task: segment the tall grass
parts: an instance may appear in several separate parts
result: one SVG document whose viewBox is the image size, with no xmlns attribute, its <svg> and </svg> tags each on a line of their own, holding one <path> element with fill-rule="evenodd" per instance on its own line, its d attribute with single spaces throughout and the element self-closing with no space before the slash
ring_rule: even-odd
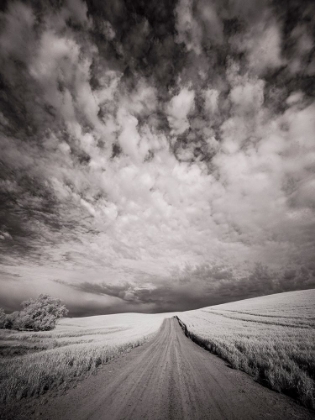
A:
<svg viewBox="0 0 315 420">
<path fill-rule="evenodd" d="M 40 395 L 52 389 L 67 388 L 70 384 L 87 375 L 95 372 L 99 366 L 107 363 L 121 354 L 143 344 L 156 334 L 163 320 L 163 316 L 129 314 L 129 317 L 123 315 L 99 317 L 82 320 L 64 320 L 54 331 L 33 333 L 25 332 L 1 331 L 2 347 L 7 347 L 6 356 L 0 360 L 0 394 L 2 402 L 7 402 Z M 19 347 L 30 350 L 25 354 L 14 357 L 15 352 Z M 13 355 L 7 350 L 13 349 Z"/>
<path fill-rule="evenodd" d="M 274 390 L 288 395 L 295 399 L 308 408 L 315 409 L 315 290 L 300 292 L 293 292 L 260 298 L 183 313 L 179 315 L 181 325 L 187 336 L 198 344 L 227 361 L 234 368 L 239 369 L 253 376 L 256 380 Z"/>
<path fill-rule="evenodd" d="M 79 344 L 72 346 L 42 351 L 42 352 L 19 357 L 9 360 L 2 360 L 0 364 L 1 379 L 0 392 L 3 401 L 14 399 L 20 400 L 21 398 L 41 395 L 50 389 L 55 389 L 61 386 L 67 387 L 70 383 L 88 373 L 94 372 L 100 365 L 105 364 L 122 353 L 127 351 L 144 343 L 150 337 L 143 337 L 142 339 L 134 340 L 118 346 L 90 344 Z"/>
</svg>

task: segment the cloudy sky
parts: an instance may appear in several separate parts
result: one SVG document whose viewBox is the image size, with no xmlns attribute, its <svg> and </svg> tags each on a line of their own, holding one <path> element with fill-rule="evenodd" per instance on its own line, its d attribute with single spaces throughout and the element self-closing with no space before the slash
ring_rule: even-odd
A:
<svg viewBox="0 0 315 420">
<path fill-rule="evenodd" d="M 314 0 L 158 0 L 107 0 L 1 1 L 0 26 L 0 304 L 8 311 L 17 310 L 22 300 L 45 292 L 63 300 L 74 316 L 127 311 L 151 312 L 189 309 L 273 292 L 315 287 L 315 57 L 314 53 L 315 5 Z"/>
</svg>

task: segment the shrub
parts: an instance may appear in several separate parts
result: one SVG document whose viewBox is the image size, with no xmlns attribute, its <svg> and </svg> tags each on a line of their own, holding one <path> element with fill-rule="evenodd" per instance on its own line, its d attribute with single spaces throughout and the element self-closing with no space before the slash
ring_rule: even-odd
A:
<svg viewBox="0 0 315 420">
<path fill-rule="evenodd" d="M 42 294 L 36 299 L 30 299 L 21 303 L 23 308 L 19 314 L 18 319 L 16 322 L 18 329 L 22 329 L 38 331 L 42 330 L 43 331 L 51 330 L 55 327 L 57 319 L 67 315 L 68 311 L 64 305 L 62 305 L 61 300 L 53 298 L 47 295 Z"/>
<path fill-rule="evenodd" d="M 19 329 L 19 312 L 17 311 L 13 312 L 13 313 L 5 315 L 5 319 L 3 328 L 8 329 Z"/>
</svg>

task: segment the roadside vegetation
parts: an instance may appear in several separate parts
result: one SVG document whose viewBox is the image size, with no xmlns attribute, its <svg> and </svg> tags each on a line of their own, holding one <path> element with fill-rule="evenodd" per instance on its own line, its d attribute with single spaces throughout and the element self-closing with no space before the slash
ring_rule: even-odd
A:
<svg viewBox="0 0 315 420">
<path fill-rule="evenodd" d="M 54 330 L 33 332 L 24 331 L 0 330 L 0 395 L 3 402 L 41 395 L 49 390 L 68 388 L 70 384 L 89 374 L 95 373 L 97 368 L 127 351 L 144 343 L 156 334 L 164 319 L 165 315 L 119 314 L 84 318 L 65 318 L 60 321 Z"/>
<path fill-rule="evenodd" d="M 179 321 L 187 336 L 206 349 L 222 358 L 229 363 L 231 367 L 242 370 L 254 377 L 257 381 L 274 390 L 286 394 L 295 399 L 308 408 L 315 409 L 315 289 L 305 291 L 284 293 L 245 300 L 237 302 L 200 309 L 179 314 Z"/>
</svg>

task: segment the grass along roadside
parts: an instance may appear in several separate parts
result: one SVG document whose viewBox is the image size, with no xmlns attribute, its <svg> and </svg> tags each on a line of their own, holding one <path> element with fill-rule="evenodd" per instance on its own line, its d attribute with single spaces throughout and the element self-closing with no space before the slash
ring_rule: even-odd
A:
<svg viewBox="0 0 315 420">
<path fill-rule="evenodd" d="M 310 291 L 285 293 L 274 297 L 268 296 L 230 304 L 220 305 L 180 314 L 178 320 L 186 335 L 199 345 L 228 362 L 234 368 L 239 369 L 253 376 L 257 381 L 274 390 L 290 396 L 309 408 L 315 409 L 315 322 L 314 315 L 315 289 Z M 297 320 L 300 319 L 301 326 Z"/>
<path fill-rule="evenodd" d="M 10 360 L 2 360 L 0 364 L 1 379 L 0 390 L 0 394 L 2 397 L 2 402 L 12 399 L 20 400 L 22 398 L 43 395 L 47 390 L 63 387 L 68 387 L 71 382 L 89 373 L 93 373 L 99 366 L 107 363 L 121 354 L 146 342 L 150 337 L 148 336 L 119 346 L 95 345 L 84 344 L 76 347 L 53 349 L 34 354 L 30 354 L 25 357 L 20 356 Z"/>
<path fill-rule="evenodd" d="M 0 388 L 1 402 L 8 402 L 41 395 L 49 390 L 67 388 L 74 382 L 90 374 L 95 373 L 98 367 L 109 362 L 123 353 L 143 344 L 153 337 L 158 331 L 165 317 L 151 315 L 129 314 L 129 318 L 124 315 L 97 317 L 96 321 L 92 319 L 82 321 L 64 320 L 54 331 L 33 333 L 23 332 L 1 331 L 1 336 L 6 352 L 6 356 L 2 357 L 0 363 Z M 15 356 L 14 353 L 20 347 L 30 349 L 24 354 Z M 10 355 L 10 347 L 13 351 Z"/>
</svg>

